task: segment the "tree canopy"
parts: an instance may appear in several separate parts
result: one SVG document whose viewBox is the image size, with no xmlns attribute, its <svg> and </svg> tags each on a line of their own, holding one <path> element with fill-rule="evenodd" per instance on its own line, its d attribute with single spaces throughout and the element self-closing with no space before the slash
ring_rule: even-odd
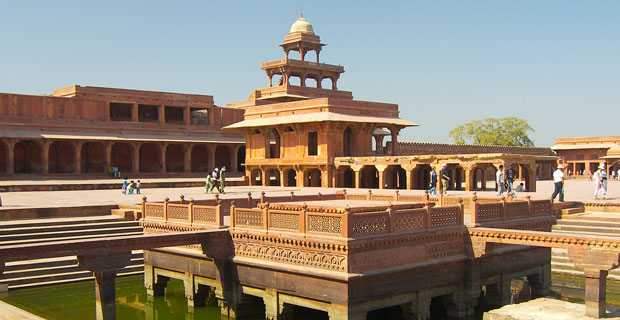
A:
<svg viewBox="0 0 620 320">
<path fill-rule="evenodd" d="M 450 131 L 449 136 L 454 139 L 454 143 L 459 144 L 490 145 L 513 146 L 523 146 L 530 147 L 534 146 L 534 142 L 529 137 L 527 133 L 534 130 L 527 121 L 516 117 L 509 117 L 505 118 L 489 118 L 470 122 L 459 126 Z"/>
</svg>

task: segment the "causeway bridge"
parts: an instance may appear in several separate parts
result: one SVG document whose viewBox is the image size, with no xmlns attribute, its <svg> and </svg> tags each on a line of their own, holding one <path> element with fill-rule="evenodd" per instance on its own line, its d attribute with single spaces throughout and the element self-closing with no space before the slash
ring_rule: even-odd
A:
<svg viewBox="0 0 620 320">
<path fill-rule="evenodd" d="M 608 271 L 618 266 L 620 255 L 620 240 L 602 237 L 583 237 L 549 232 L 555 220 L 552 200 L 481 198 L 475 196 L 468 198 L 373 194 L 352 194 L 342 191 L 335 194 L 298 195 L 253 198 L 249 196 L 230 199 L 164 201 L 159 203 L 143 201 L 141 205 L 145 235 L 81 241 L 71 241 L 0 248 L 0 272 L 7 261 L 77 254 L 81 267 L 94 272 L 96 280 L 97 319 L 115 319 L 114 278 L 117 270 L 127 263 L 131 250 L 144 249 L 145 272 L 144 281 L 148 296 L 163 295 L 169 278 L 183 280 L 189 309 L 204 304 L 209 290 L 214 292 L 223 315 L 242 319 L 249 304 L 262 303 L 268 319 L 289 319 L 294 308 L 302 307 L 324 311 L 330 319 L 365 319 L 369 311 L 399 306 L 405 319 L 430 319 L 430 303 L 441 303 L 449 316 L 460 318 L 473 314 L 479 298 L 483 295 L 491 305 L 501 306 L 510 303 L 510 281 L 527 277 L 533 297 L 546 295 L 550 286 L 550 247 L 568 248 L 570 260 L 586 273 L 586 315 L 601 317 L 605 314 L 605 279 Z"/>
</svg>

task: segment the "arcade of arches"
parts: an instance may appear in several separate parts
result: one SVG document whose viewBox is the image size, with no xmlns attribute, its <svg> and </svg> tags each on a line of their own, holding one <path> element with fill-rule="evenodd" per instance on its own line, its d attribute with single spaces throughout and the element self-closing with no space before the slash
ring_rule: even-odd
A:
<svg viewBox="0 0 620 320">
<path fill-rule="evenodd" d="M 448 186 L 448 190 L 464 190 L 468 191 L 494 189 L 495 173 L 499 166 L 511 164 L 517 173 L 517 181 L 523 182 L 527 191 L 536 191 L 536 179 L 539 172 L 551 172 L 556 163 L 552 160 L 546 161 L 534 161 L 530 159 L 500 159 L 463 162 L 449 158 L 423 162 L 413 162 L 403 157 L 391 157 L 390 164 L 378 164 L 384 162 L 378 156 L 371 161 L 364 161 L 360 158 L 354 158 L 356 163 L 351 163 L 351 158 L 335 158 L 335 166 L 319 166 L 315 167 L 302 165 L 270 167 L 257 167 L 249 169 L 250 185 L 279 186 L 357 188 L 402 189 L 429 189 L 430 173 L 434 169 L 438 174 L 443 163 L 447 164 L 446 168 L 451 179 Z"/>
<path fill-rule="evenodd" d="M 72 140 L 52 140 L 5 138 L 0 140 L 0 174 L 106 174 L 111 166 L 117 166 L 121 173 L 191 173 L 208 172 L 214 167 L 226 166 L 229 172 L 244 172 L 243 165 L 245 157 L 245 147 L 236 145 L 201 143 L 142 142 L 134 141 L 94 141 Z"/>
</svg>

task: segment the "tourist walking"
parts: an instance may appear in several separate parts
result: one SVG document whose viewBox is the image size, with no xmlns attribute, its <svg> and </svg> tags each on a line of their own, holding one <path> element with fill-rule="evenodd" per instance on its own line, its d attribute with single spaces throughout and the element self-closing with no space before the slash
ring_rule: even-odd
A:
<svg viewBox="0 0 620 320">
<path fill-rule="evenodd" d="M 553 172 L 554 186 L 555 188 L 553 193 L 551 196 L 552 200 L 555 200 L 555 198 L 559 193 L 559 200 L 560 202 L 564 202 L 564 192 L 563 188 L 564 184 L 564 174 L 562 170 L 564 168 L 563 165 L 559 164 L 556 168 L 558 169 Z"/>
<path fill-rule="evenodd" d="M 516 194 L 513 188 L 514 178 L 515 180 L 516 175 L 516 171 L 513 169 L 511 164 L 509 164 L 509 166 L 507 170 L 506 171 L 506 177 L 505 175 L 507 186 L 507 192 L 506 196 L 507 198 L 510 194 L 514 199 L 516 196 Z"/>
<path fill-rule="evenodd" d="M 504 191 L 504 166 L 500 164 L 499 168 L 496 173 L 496 184 L 498 193 L 498 197 L 501 197 Z"/>
<path fill-rule="evenodd" d="M 137 180 L 136 187 L 136 193 L 139 194 L 141 193 L 141 184 L 140 180 Z"/>
<path fill-rule="evenodd" d="M 437 173 L 434 171 L 436 170 L 431 170 L 430 175 L 430 185 L 429 194 L 433 195 L 437 195 L 436 187 L 437 183 Z"/>
<path fill-rule="evenodd" d="M 450 178 L 446 169 L 446 163 L 442 164 L 442 168 L 440 171 L 440 176 L 442 185 L 441 188 L 441 194 L 443 195 L 447 195 L 447 189 Z"/>
<path fill-rule="evenodd" d="M 604 167 L 605 166 L 601 165 L 597 168 L 599 169 L 594 173 L 593 178 L 595 186 L 594 197 L 595 200 L 598 200 L 599 198 L 606 199 L 606 191 L 603 185 L 603 177 Z"/>
</svg>

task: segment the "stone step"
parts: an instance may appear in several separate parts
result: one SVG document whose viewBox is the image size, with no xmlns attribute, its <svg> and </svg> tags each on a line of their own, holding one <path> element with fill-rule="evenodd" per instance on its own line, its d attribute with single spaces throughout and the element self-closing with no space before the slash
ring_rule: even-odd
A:
<svg viewBox="0 0 620 320">
<path fill-rule="evenodd" d="M 556 225 L 561 226 L 581 226 L 581 225 L 601 227 L 617 228 L 620 227 L 620 221 L 616 222 L 617 221 L 604 221 L 600 220 L 580 219 L 559 219 L 556 221 Z"/>
<path fill-rule="evenodd" d="M 8 284 L 9 289 L 14 289 L 41 285 L 53 283 L 66 282 L 72 282 L 76 281 L 89 280 L 94 278 L 92 272 L 85 270 L 81 270 L 79 271 L 65 272 L 50 274 L 24 277 L 9 279 L 0 279 L 0 284 Z M 131 265 L 119 270 L 118 275 L 122 275 L 130 273 L 135 274 L 143 273 L 144 269 L 143 263 L 136 265 Z"/>
<path fill-rule="evenodd" d="M 42 286 L 50 285 L 67 283 L 93 280 L 95 277 L 91 275 L 89 276 L 85 276 L 72 278 L 51 280 L 52 281 L 45 281 L 34 283 L 19 285 L 15 285 L 9 287 L 12 290 L 23 288 Z M 139 269 L 141 270 L 129 271 L 126 272 L 123 270 L 117 274 L 117 277 L 130 276 L 137 275 L 141 275 L 144 273 L 143 269 Z"/>
<path fill-rule="evenodd" d="M 620 236 L 620 228 L 616 229 L 614 228 L 593 226 L 583 225 L 554 225 L 552 228 L 552 232 L 570 233 L 575 232 L 595 234 L 606 234 L 612 236 Z"/>
<path fill-rule="evenodd" d="M 122 221 L 119 217 L 110 215 L 106 215 L 102 216 L 93 216 L 79 217 L 57 218 L 50 218 L 28 219 L 20 219 L 4 221 L 0 221 L 0 228 L 4 230 L 14 228 L 18 228 L 42 226 L 67 225 L 74 224 L 99 223 L 106 222 L 118 221 Z"/>
<path fill-rule="evenodd" d="M 33 278 L 40 276 L 60 274 L 67 274 L 73 272 L 81 272 L 86 270 L 80 268 L 76 259 L 74 259 L 72 264 L 60 266 L 51 267 L 35 268 L 30 268 L 22 270 L 4 271 L 2 281 L 5 281 L 10 284 L 12 279 Z M 132 258 L 126 267 L 130 267 L 144 264 L 142 257 L 138 258 Z"/>
<path fill-rule="evenodd" d="M 138 232 L 136 228 L 136 231 L 120 233 L 120 232 L 105 233 L 99 234 L 82 235 L 61 237 L 51 238 L 29 239 L 13 240 L 0 242 L 0 246 L 27 244 L 43 242 L 53 242 L 71 240 L 88 239 L 92 239 L 108 237 L 130 236 L 137 235 L 142 235 L 143 233 L 141 228 Z"/>
<path fill-rule="evenodd" d="M 51 239 L 63 237 L 70 237 L 83 236 L 107 234 L 135 232 L 142 231 L 142 227 L 133 225 L 129 226 L 116 227 L 113 225 L 108 225 L 107 227 L 95 229 L 85 229 L 62 231 L 47 231 L 23 234 L 18 234 L 0 235 L 0 243 L 7 241 L 33 239 Z"/>
<path fill-rule="evenodd" d="M 562 216 L 561 220 L 557 220 L 560 221 L 577 220 L 600 221 L 615 222 L 620 223 L 620 214 L 610 214 L 610 213 L 603 215 L 597 215 L 590 212 L 584 212 L 586 213 L 574 214 Z"/>
<path fill-rule="evenodd" d="M 139 223 L 136 221 L 102 221 L 104 222 L 92 223 L 70 224 L 39 226 L 34 226 L 11 228 L 8 229 L 0 228 L 0 236 L 24 234 L 33 234 L 45 232 L 59 232 L 64 231 L 87 230 L 110 228 L 129 227 L 139 227 Z"/>
<path fill-rule="evenodd" d="M 78 264 L 76 256 L 67 256 L 65 257 L 59 257 L 42 259 L 19 261 L 11 261 L 6 263 L 4 270 L 4 275 L 13 274 L 11 273 L 34 270 L 44 270 L 48 269 L 50 270 L 58 268 L 70 267 L 74 267 Z M 131 260 L 143 260 L 143 254 L 142 250 L 134 250 L 131 254 Z"/>
<path fill-rule="evenodd" d="M 557 230 L 552 230 L 552 232 L 558 232 L 569 234 L 579 235 L 588 236 L 596 236 L 607 237 L 611 237 L 615 238 L 620 237 L 620 235 L 611 233 L 603 232 L 606 230 L 596 230 L 599 231 L 604 231 L 602 232 L 595 232 L 591 230 L 587 231 L 566 230 L 559 230 L 555 229 Z"/>
</svg>

